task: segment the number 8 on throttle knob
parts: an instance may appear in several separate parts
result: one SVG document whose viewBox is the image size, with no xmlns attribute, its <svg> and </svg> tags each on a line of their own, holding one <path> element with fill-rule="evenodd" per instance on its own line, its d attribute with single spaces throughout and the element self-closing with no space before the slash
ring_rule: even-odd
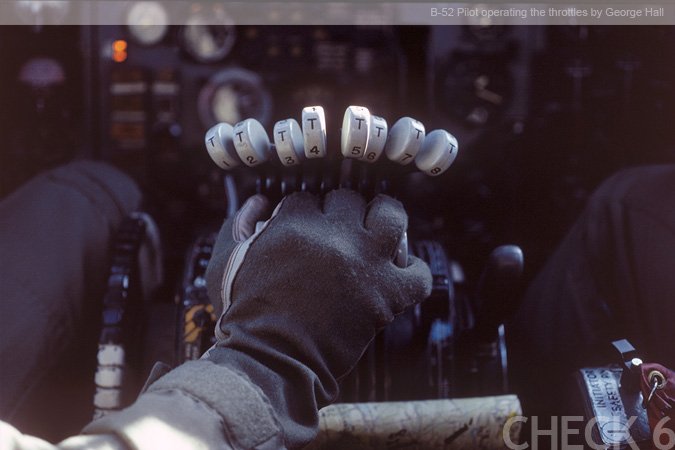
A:
<svg viewBox="0 0 675 450">
<path fill-rule="evenodd" d="M 438 129 L 433 131 L 427 135 L 421 148 L 415 160 L 417 168 L 424 173 L 431 176 L 438 176 L 445 172 L 452 164 L 457 156 L 458 148 L 458 143 L 456 138 L 446 131 Z"/>
</svg>

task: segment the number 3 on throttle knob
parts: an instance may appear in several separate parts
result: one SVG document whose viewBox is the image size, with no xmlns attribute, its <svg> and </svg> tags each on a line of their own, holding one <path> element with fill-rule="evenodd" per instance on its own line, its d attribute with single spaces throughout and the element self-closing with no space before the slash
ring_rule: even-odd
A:
<svg viewBox="0 0 675 450">
<path fill-rule="evenodd" d="M 274 135 L 274 140 L 278 156 L 281 162 L 286 166 L 294 166 L 300 164 L 305 158 L 303 136 L 300 126 L 296 120 L 292 119 L 288 119 L 279 121 L 275 124 L 273 133 Z"/>
</svg>

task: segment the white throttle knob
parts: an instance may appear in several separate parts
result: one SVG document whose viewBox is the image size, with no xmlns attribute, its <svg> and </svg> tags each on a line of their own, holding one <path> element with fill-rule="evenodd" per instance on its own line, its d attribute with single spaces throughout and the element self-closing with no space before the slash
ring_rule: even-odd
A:
<svg viewBox="0 0 675 450">
<path fill-rule="evenodd" d="M 422 123 L 409 117 L 405 117 L 398 120 L 390 130 L 387 142 L 385 146 L 385 153 L 390 160 L 402 165 L 406 165 L 412 162 L 417 155 L 425 138 L 425 128 Z"/>
<path fill-rule="evenodd" d="M 401 268 L 407 268 L 409 250 L 408 252 L 408 241 L 407 234 L 405 231 L 401 240 L 398 245 L 394 259 L 394 263 Z"/>
<path fill-rule="evenodd" d="M 326 125 L 325 114 L 323 108 L 319 106 L 314 106 L 310 107 L 305 107 L 302 112 L 302 124 L 305 152 L 306 157 L 310 159 L 317 158 L 323 158 L 326 154 Z"/>
<path fill-rule="evenodd" d="M 230 124 L 224 123 L 219 123 L 208 130 L 205 136 L 205 142 L 206 148 L 210 156 L 217 166 L 225 170 L 229 170 L 240 165 L 241 161 L 238 156 L 233 141 L 233 128 Z"/>
<path fill-rule="evenodd" d="M 386 120 L 382 117 L 371 115 L 370 119 L 369 134 L 368 142 L 362 160 L 369 163 L 373 163 L 377 161 L 383 152 L 387 140 L 388 130 L 388 126 Z"/>
<path fill-rule="evenodd" d="M 305 159 L 303 135 L 301 128 L 297 121 L 293 119 L 288 119 L 279 121 L 275 124 L 273 133 L 276 149 L 281 163 L 286 166 L 292 166 L 299 165 Z"/>
<path fill-rule="evenodd" d="M 367 108 L 358 106 L 350 106 L 345 112 L 342 125 L 341 146 L 342 153 L 345 158 L 360 159 L 364 156 L 368 144 L 370 123 L 370 113 Z"/>
<path fill-rule="evenodd" d="M 419 170 L 430 176 L 438 176 L 447 170 L 453 164 L 458 152 L 458 143 L 456 138 L 446 131 L 438 129 L 433 131 L 426 136 L 423 144 L 415 160 L 415 162 Z"/>
<path fill-rule="evenodd" d="M 234 136 L 233 139 L 235 148 L 242 161 L 248 166 L 253 167 L 263 163 L 270 157 L 270 143 L 269 138 L 263 126 L 255 119 L 250 118 L 236 124 L 233 131 Z"/>
</svg>

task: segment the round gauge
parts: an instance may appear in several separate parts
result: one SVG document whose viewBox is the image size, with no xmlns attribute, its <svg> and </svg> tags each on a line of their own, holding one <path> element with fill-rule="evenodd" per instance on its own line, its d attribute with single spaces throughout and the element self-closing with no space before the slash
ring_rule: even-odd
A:
<svg viewBox="0 0 675 450">
<path fill-rule="evenodd" d="M 153 45 L 158 43 L 166 36 L 169 26 L 169 18 L 168 13 L 164 6 L 158 2 L 137 2 L 132 5 L 127 14 L 126 23 L 133 38 L 139 43 L 143 45 Z"/>
<path fill-rule="evenodd" d="M 14 6 L 19 16 L 24 23 L 37 26 L 46 25 L 52 25 L 61 24 L 66 17 L 70 8 L 68 1 L 56 0 L 58 1 L 38 1 L 22 0 L 14 3 Z"/>
<path fill-rule="evenodd" d="M 272 104 L 271 96 L 266 90 L 260 77 L 256 74 L 247 70 L 236 68 L 229 68 L 215 74 L 200 91 L 198 102 L 199 113 L 204 126 L 209 127 L 221 122 L 229 123 L 233 125 L 247 118 L 255 118 L 265 126 L 270 119 Z"/>
<path fill-rule="evenodd" d="M 203 13 L 198 13 L 188 18 L 185 25 L 181 31 L 181 37 L 184 49 L 194 58 L 198 61 L 208 63 L 220 60 L 229 54 L 234 44 L 236 36 L 235 28 L 230 18 L 221 10 L 216 9 L 213 16 L 208 16 Z"/>
</svg>

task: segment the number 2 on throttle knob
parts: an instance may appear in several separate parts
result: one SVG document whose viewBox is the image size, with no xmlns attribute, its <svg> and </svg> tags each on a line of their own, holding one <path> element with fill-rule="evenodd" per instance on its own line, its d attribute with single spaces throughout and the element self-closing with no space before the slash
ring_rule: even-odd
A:
<svg viewBox="0 0 675 450">
<path fill-rule="evenodd" d="M 269 138 L 262 124 L 254 119 L 247 119 L 234 126 L 233 135 L 234 146 L 242 161 L 247 165 L 252 167 L 264 163 L 269 158 L 270 150 L 270 145 Z"/>
</svg>

